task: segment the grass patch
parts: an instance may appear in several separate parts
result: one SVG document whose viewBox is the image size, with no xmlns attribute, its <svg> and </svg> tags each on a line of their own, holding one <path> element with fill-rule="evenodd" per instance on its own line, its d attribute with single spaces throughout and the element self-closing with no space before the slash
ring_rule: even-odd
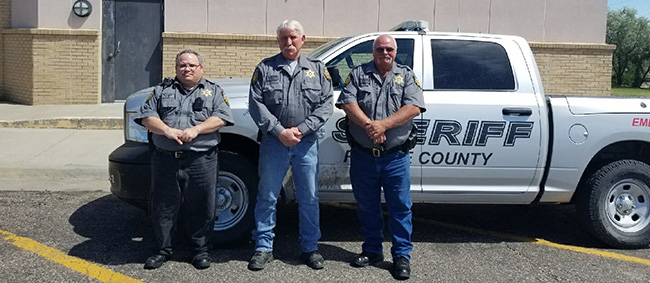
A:
<svg viewBox="0 0 650 283">
<path fill-rule="evenodd" d="M 611 94 L 612 96 L 633 97 L 650 97 L 650 90 L 637 88 L 625 87 L 612 86 Z"/>
</svg>

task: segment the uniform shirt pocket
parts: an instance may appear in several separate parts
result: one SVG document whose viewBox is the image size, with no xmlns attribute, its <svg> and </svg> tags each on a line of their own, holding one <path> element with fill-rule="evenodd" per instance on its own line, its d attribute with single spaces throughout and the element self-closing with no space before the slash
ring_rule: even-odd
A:
<svg viewBox="0 0 650 283">
<path fill-rule="evenodd" d="M 373 88 L 370 86 L 362 86 L 358 88 L 357 98 L 357 102 L 360 107 L 366 114 L 371 113 L 374 109 L 375 93 L 374 95 Z"/>
<path fill-rule="evenodd" d="M 160 101 L 160 111 L 159 115 L 164 122 L 169 125 L 174 121 L 177 114 L 177 109 L 179 108 L 180 102 L 172 96 L 162 97 Z"/>
<path fill-rule="evenodd" d="M 213 96 L 210 96 L 205 99 L 204 100 L 203 105 L 200 111 L 193 111 L 193 115 L 192 119 L 193 121 L 193 125 L 197 125 L 203 122 L 209 118 L 212 115 L 213 111 L 213 103 L 212 99 L 214 99 Z"/>
<path fill-rule="evenodd" d="M 320 103 L 321 97 L 321 93 L 322 87 L 319 81 L 313 80 L 309 80 L 307 81 L 303 81 L 301 86 L 301 90 L 303 94 L 303 103 L 306 108 L 311 108 L 316 106 Z"/>
<path fill-rule="evenodd" d="M 392 115 L 400 109 L 402 105 L 403 92 L 403 88 L 399 88 L 391 87 L 389 93 L 389 98 L 387 106 L 388 114 L 388 116 Z"/>
<path fill-rule="evenodd" d="M 277 105 L 282 104 L 283 98 L 283 88 L 282 83 L 278 80 L 273 80 L 265 83 L 262 89 L 262 93 L 264 104 L 268 106 L 271 105 Z"/>
</svg>

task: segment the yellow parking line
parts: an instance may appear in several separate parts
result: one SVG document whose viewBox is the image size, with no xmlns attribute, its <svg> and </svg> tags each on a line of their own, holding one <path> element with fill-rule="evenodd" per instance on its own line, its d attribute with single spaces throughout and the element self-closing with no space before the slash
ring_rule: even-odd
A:
<svg viewBox="0 0 650 283">
<path fill-rule="evenodd" d="M 432 220 L 414 217 L 414 220 L 444 227 L 473 233 L 485 235 L 517 241 L 526 242 L 562 249 L 609 258 L 646 265 L 650 266 L 650 260 L 648 259 L 636 257 L 610 252 L 593 249 L 555 243 L 546 240 L 521 236 L 485 230 L 476 228 L 453 224 Z"/>
<path fill-rule="evenodd" d="M 29 238 L 21 237 L 9 232 L 0 229 L 0 234 L 4 234 L 4 240 L 15 246 L 37 254 L 43 257 L 95 279 L 105 282 L 143 282 L 127 276 L 101 267 L 83 260 L 76 257 L 70 256 L 58 250 L 44 245 Z"/>
<path fill-rule="evenodd" d="M 573 246 L 555 243 L 546 240 L 515 235 L 491 231 L 465 226 L 416 217 L 412 217 L 414 221 L 422 222 L 452 229 L 458 230 L 500 238 L 522 242 L 526 242 L 562 249 L 593 255 L 630 262 L 646 265 L 650 266 L 650 260 L 648 259 L 636 257 L 610 252 L 587 248 Z M 341 204 L 340 206 L 352 209 L 356 209 L 354 205 Z"/>
</svg>

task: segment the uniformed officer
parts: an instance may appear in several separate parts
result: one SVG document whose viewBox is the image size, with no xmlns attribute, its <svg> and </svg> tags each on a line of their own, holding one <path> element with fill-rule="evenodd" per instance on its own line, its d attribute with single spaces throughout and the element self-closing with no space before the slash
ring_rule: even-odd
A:
<svg viewBox="0 0 650 283">
<path fill-rule="evenodd" d="M 198 269 L 208 268 L 211 261 L 207 251 L 214 222 L 217 175 L 217 145 L 221 139 L 217 129 L 233 124 L 232 114 L 223 90 L 215 83 L 203 78 L 203 59 L 198 52 L 188 49 L 178 53 L 176 57 L 176 79 L 166 79 L 162 84 L 157 86 L 142 107 L 135 121 L 147 127 L 152 134 L 150 140 L 154 147 L 151 158 L 152 178 L 151 211 L 157 252 L 146 260 L 144 269 L 154 269 L 159 267 L 172 256 L 173 237 L 179 221 L 185 221 L 193 247 L 193 266 Z"/>
<path fill-rule="evenodd" d="M 409 151 L 414 144 L 414 140 L 409 139 L 413 130 L 412 118 L 425 111 L 422 90 L 413 72 L 409 67 L 395 63 L 397 48 L 394 38 L 388 35 L 381 35 L 373 42 L 373 61 L 355 67 L 347 78 L 342 92 L 335 105 L 344 110 L 349 120 L 349 129 L 347 138 L 352 147 L 351 152 L 350 177 L 364 240 L 361 253 L 352 260 L 352 266 L 361 267 L 383 261 L 383 222 L 381 204 L 381 192 L 382 186 L 389 214 L 388 225 L 392 241 L 391 254 L 393 258 L 392 272 L 396 279 L 406 279 L 410 277 L 410 252 L 413 246 L 411 242 L 412 224 L 410 188 L 410 160 Z"/>
<path fill-rule="evenodd" d="M 333 94 L 330 77 L 323 63 L 306 56 L 302 56 L 300 52 L 305 39 L 304 31 L 300 23 L 294 20 L 285 20 L 277 29 L 277 38 L 281 53 L 263 60 L 256 68 L 251 81 L 249 101 L 249 109 L 251 116 L 261 132 L 258 196 L 255 211 L 256 227 L 253 232 L 256 252 L 247 266 L 251 270 L 262 270 L 273 258 L 273 231 L 276 221 L 276 204 L 283 180 L 291 164 L 297 199 L 299 204 L 299 231 L 302 250 L 301 260 L 314 269 L 323 269 L 324 258 L 318 252 L 318 241 L 321 235 L 319 225 L 319 208 L 317 191 L 318 153 L 318 144 L 316 132 L 331 116 L 333 109 Z"/>
</svg>

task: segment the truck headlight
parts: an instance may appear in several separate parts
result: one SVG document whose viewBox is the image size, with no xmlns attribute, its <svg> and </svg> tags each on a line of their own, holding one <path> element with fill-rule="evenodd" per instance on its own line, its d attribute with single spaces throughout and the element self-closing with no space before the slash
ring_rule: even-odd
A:
<svg viewBox="0 0 650 283">
<path fill-rule="evenodd" d="M 146 143 L 149 141 L 147 136 L 148 132 L 147 128 L 142 126 L 138 124 L 134 121 L 136 113 L 127 113 L 127 122 L 126 126 L 125 135 L 126 140 L 130 141 Z"/>
</svg>

